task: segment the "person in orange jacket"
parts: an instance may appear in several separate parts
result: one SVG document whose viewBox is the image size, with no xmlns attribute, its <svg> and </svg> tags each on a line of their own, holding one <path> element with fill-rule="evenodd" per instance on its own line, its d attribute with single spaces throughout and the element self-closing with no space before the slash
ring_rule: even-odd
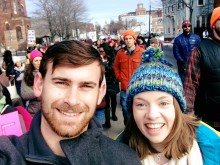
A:
<svg viewBox="0 0 220 165">
<path fill-rule="evenodd" d="M 125 103 L 126 95 L 126 89 L 128 85 L 130 79 L 132 75 L 136 69 L 139 65 L 141 61 L 142 51 L 143 53 L 144 49 L 135 44 L 136 38 L 135 32 L 131 30 L 127 30 L 123 35 L 126 46 L 122 49 L 120 49 L 117 53 L 116 58 L 114 62 L 114 71 L 117 79 L 121 84 L 120 99 L 120 103 L 122 107 L 122 109 L 124 120 L 124 124 L 126 125 L 129 115 L 127 110 L 126 109 L 126 101 Z"/>
</svg>

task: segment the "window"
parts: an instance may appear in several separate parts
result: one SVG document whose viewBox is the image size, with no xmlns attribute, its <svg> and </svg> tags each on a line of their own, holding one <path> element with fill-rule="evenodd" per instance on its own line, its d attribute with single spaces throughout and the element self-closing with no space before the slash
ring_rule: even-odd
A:
<svg viewBox="0 0 220 165">
<path fill-rule="evenodd" d="M 24 16 L 24 7 L 21 5 L 19 5 L 18 10 L 20 15 L 23 16 Z"/>
<path fill-rule="evenodd" d="M 6 29 L 7 31 L 10 30 L 10 26 L 9 23 L 6 23 L 5 27 L 6 25 Z"/>
<path fill-rule="evenodd" d="M 143 8 L 143 5 L 141 4 L 139 4 L 138 8 Z"/>
<path fill-rule="evenodd" d="M 205 21 L 207 21 L 206 18 L 207 20 L 206 15 L 202 15 L 200 16 L 196 16 L 196 26 L 197 28 L 202 27 L 206 27 L 207 22 Z"/>
<path fill-rule="evenodd" d="M 8 12 L 7 11 L 7 1 L 6 0 L 2 0 L 2 8 L 4 13 Z"/>
<path fill-rule="evenodd" d="M 19 26 L 16 27 L 16 31 L 17 39 L 18 41 L 23 38 L 22 35 L 21 27 Z"/>
<path fill-rule="evenodd" d="M 184 5 L 183 0 L 178 0 L 178 9 L 183 8 Z"/>
<path fill-rule="evenodd" d="M 197 5 L 198 3 L 198 6 L 204 5 L 206 3 L 204 1 L 206 0 L 198 0 Z"/>
<path fill-rule="evenodd" d="M 196 27 L 200 27 L 200 16 L 197 16 L 196 19 Z"/>
<path fill-rule="evenodd" d="M 13 2 L 13 8 L 14 14 L 17 14 L 17 7 L 15 2 Z"/>
<path fill-rule="evenodd" d="M 201 20 L 202 25 L 200 26 L 205 27 L 206 27 L 206 16 L 204 15 L 200 16 L 202 17 L 202 22 Z"/>
</svg>

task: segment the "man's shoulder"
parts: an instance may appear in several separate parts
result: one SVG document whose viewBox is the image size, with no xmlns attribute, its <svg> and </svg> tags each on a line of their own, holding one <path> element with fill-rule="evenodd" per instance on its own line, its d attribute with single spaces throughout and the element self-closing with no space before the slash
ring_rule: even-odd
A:
<svg viewBox="0 0 220 165">
<path fill-rule="evenodd" d="M 145 50 L 143 48 L 137 45 L 135 45 L 137 51 L 139 51 L 143 52 Z"/>
<path fill-rule="evenodd" d="M 26 164 L 25 162 L 24 155 L 23 157 L 24 152 L 22 150 L 23 146 L 20 142 L 20 137 L 14 136 L 0 136 L 0 164 L 8 164 L 12 165 L 21 164 Z"/>
<path fill-rule="evenodd" d="M 26 136 L 25 134 L 19 137 L 14 135 L 8 136 L 0 136 L 0 150 L 7 150 L 7 149 L 9 150 L 17 148 L 18 150 L 22 150 L 24 146 L 24 144 L 26 140 Z"/>
<path fill-rule="evenodd" d="M 182 40 L 183 36 L 184 38 L 183 33 L 179 35 L 174 39 L 175 44 L 178 40 L 179 41 Z"/>
<path fill-rule="evenodd" d="M 125 53 L 125 49 L 123 48 L 119 50 L 118 51 L 116 54 L 117 56 L 121 54 L 124 54 Z"/>
<path fill-rule="evenodd" d="M 102 142 L 102 146 L 101 146 L 103 154 L 105 154 L 109 157 L 114 157 L 118 162 L 120 158 L 120 161 L 126 161 L 128 165 L 129 164 L 132 164 L 132 162 L 136 164 L 139 164 L 139 158 L 137 153 L 131 148 L 127 145 L 118 141 L 117 141 L 105 136 L 106 135 L 102 135 L 100 138 L 100 139 Z M 122 159 L 123 157 L 123 160 Z"/>
<path fill-rule="evenodd" d="M 192 33 L 191 32 L 191 36 L 196 38 L 197 39 L 201 39 L 199 35 Z"/>
</svg>

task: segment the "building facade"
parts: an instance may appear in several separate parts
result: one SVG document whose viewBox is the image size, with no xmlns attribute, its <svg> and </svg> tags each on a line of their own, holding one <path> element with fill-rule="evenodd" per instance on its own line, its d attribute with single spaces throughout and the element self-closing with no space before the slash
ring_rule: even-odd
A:
<svg viewBox="0 0 220 165">
<path fill-rule="evenodd" d="M 202 33 L 208 25 L 207 24 L 207 19 L 209 14 L 213 9 L 213 1 L 215 0 L 162 0 L 163 6 L 163 11 L 164 17 L 163 21 L 164 27 L 164 35 L 165 41 L 170 41 L 177 36 L 182 33 L 182 25 L 183 20 L 190 20 L 192 23 L 192 31 L 197 34 L 201 36 L 202 36 Z"/>
<path fill-rule="evenodd" d="M 27 47 L 27 30 L 30 29 L 31 25 L 31 21 L 29 17 L 27 17 L 26 5 L 25 0 L 2 0 L 0 3 L 0 32 L 1 30 L 0 37 L 0 45 L 1 49 L 20 50 L 25 50 Z"/>
<path fill-rule="evenodd" d="M 137 3 L 137 10 L 136 8 L 135 12 L 131 12 L 120 15 L 119 16 L 119 21 L 123 22 L 125 25 L 125 29 L 131 29 L 135 31 L 137 33 L 145 34 L 154 33 L 159 33 L 163 32 L 163 14 L 161 9 L 156 10 L 148 11 L 144 8 L 143 3 L 139 3 L 138 5 Z"/>
</svg>

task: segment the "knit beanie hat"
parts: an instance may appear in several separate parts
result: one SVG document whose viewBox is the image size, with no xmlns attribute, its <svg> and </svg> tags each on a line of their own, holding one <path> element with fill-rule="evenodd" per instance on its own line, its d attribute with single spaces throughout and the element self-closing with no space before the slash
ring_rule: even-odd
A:
<svg viewBox="0 0 220 165">
<path fill-rule="evenodd" d="M 187 25 L 191 25 L 191 22 L 188 20 L 184 20 L 182 23 L 182 27 Z"/>
<path fill-rule="evenodd" d="M 210 27 L 212 30 L 213 26 L 218 19 L 220 19 L 220 7 L 218 7 L 213 10 L 210 22 Z"/>
<path fill-rule="evenodd" d="M 38 57 L 42 57 L 42 53 L 41 52 L 37 50 L 33 50 L 30 54 L 30 62 L 32 62 L 34 58 Z"/>
<path fill-rule="evenodd" d="M 135 35 L 134 31 L 130 30 L 128 30 L 124 32 L 123 36 L 124 38 L 129 35 L 133 37 L 135 41 L 136 39 L 136 33 Z"/>
<path fill-rule="evenodd" d="M 174 96 L 178 102 L 182 111 L 185 112 L 186 110 L 186 105 L 183 87 L 181 80 L 174 66 L 164 59 L 162 51 L 157 48 L 151 48 L 142 53 L 142 62 L 134 73 L 131 79 L 126 92 L 127 92 L 127 99 L 126 97 L 127 109 L 130 113 L 134 96 L 142 92 L 153 91 L 161 91 L 166 92 Z"/>
</svg>

